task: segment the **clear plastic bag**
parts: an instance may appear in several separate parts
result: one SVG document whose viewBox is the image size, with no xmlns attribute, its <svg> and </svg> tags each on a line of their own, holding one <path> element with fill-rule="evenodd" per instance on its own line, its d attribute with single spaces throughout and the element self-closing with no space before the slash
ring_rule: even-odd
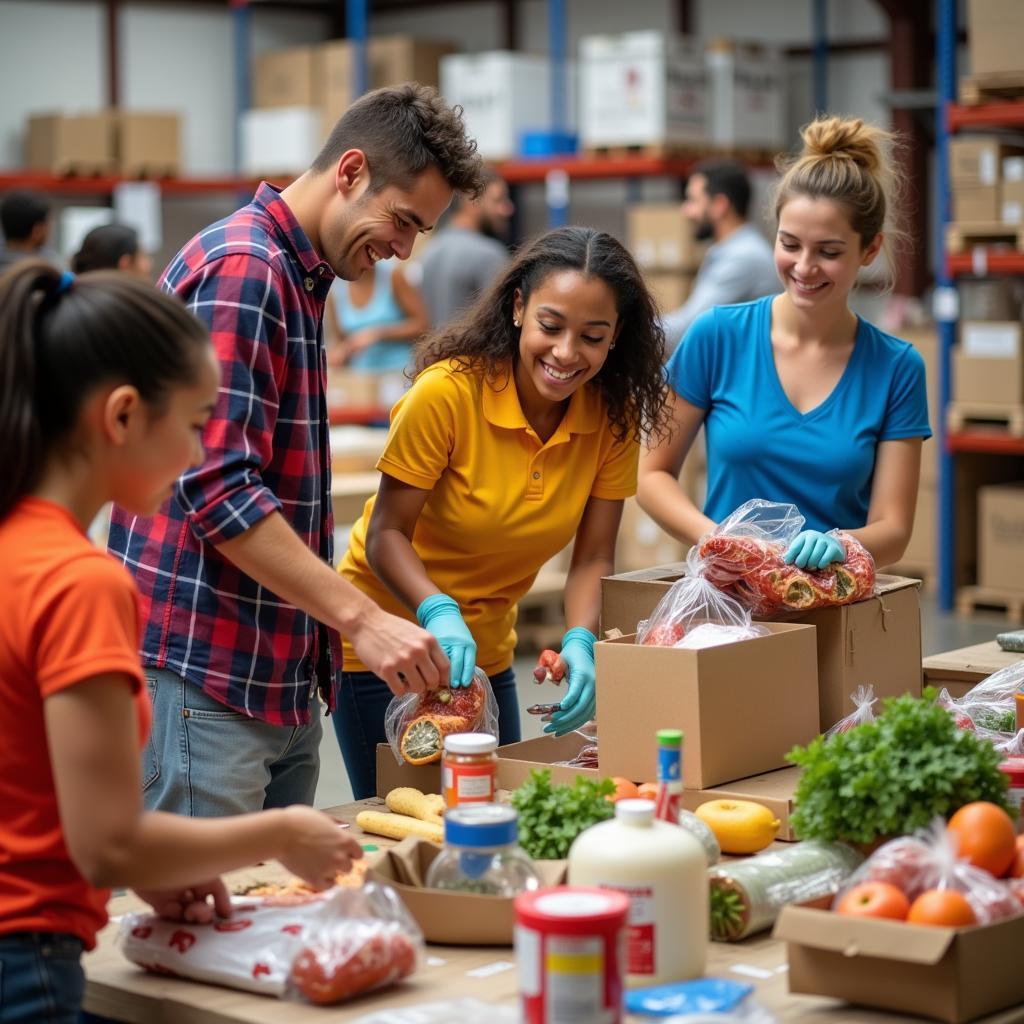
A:
<svg viewBox="0 0 1024 1024">
<path fill-rule="evenodd" d="M 791 611 L 805 611 L 820 607 L 846 604 L 866 598 L 874 594 L 876 574 L 873 558 L 862 545 L 849 534 L 836 530 L 830 532 L 846 550 L 844 560 L 819 570 L 805 570 L 783 563 L 785 552 L 804 527 L 805 520 L 794 505 L 753 499 L 738 508 L 694 547 L 688 560 L 695 571 L 738 600 L 756 616 L 764 618 Z"/>
<path fill-rule="evenodd" d="M 873 707 L 877 702 L 872 685 L 860 685 L 851 697 L 855 707 L 854 711 L 837 722 L 825 734 L 825 739 L 841 733 L 845 733 L 860 724 L 873 721 L 875 717 Z"/>
<path fill-rule="evenodd" d="M 638 622 L 636 643 L 643 645 L 664 646 L 677 646 L 693 631 L 704 625 L 726 626 L 739 630 L 749 630 L 751 626 L 751 613 L 731 597 L 721 591 L 701 575 L 694 573 L 685 575 L 674 583 L 653 610 L 649 618 Z"/>
<path fill-rule="evenodd" d="M 881 881 L 894 885 L 904 893 L 911 902 L 926 891 L 937 889 L 959 891 L 967 899 L 980 925 L 1020 914 L 1024 910 L 1006 883 L 957 856 L 956 837 L 947 831 L 945 820 L 937 816 L 928 827 L 917 831 L 913 835 L 896 838 L 880 846 L 842 888 L 833 903 L 834 908 L 847 890 L 862 882 Z"/>
<path fill-rule="evenodd" d="M 470 687 L 444 688 L 419 694 L 412 693 L 392 699 L 385 714 L 385 732 L 397 762 L 421 765 L 439 761 L 443 752 L 444 736 L 455 733 L 484 732 L 498 736 L 498 704 L 486 674 L 477 666 Z"/>
<path fill-rule="evenodd" d="M 960 698 L 952 701 L 952 705 L 961 713 L 968 716 L 977 730 L 1003 734 L 1004 738 L 1009 738 L 1016 730 L 1016 710 L 1015 695 L 1024 682 L 1024 660 L 1000 670 L 980 682 Z"/>
<path fill-rule="evenodd" d="M 320 1004 L 337 1003 L 363 992 L 385 987 L 414 972 L 423 955 L 423 934 L 391 887 L 371 882 L 358 890 L 337 888 L 309 895 L 305 900 L 243 897 L 235 899 L 233 916 L 206 924 L 175 923 L 152 913 L 125 915 L 118 940 L 125 958 L 154 973 L 177 976 L 271 996 L 301 999 Z"/>
</svg>

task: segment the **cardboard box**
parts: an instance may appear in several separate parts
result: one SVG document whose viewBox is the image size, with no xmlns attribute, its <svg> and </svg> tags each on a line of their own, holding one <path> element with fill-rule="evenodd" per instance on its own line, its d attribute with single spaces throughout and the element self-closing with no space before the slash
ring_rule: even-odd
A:
<svg viewBox="0 0 1024 1024">
<path fill-rule="evenodd" d="M 149 112 L 119 110 L 114 115 L 114 147 L 118 172 L 125 177 L 175 177 L 181 174 L 181 117 L 175 112 Z"/>
<path fill-rule="evenodd" d="M 687 546 L 666 533 L 638 505 L 635 498 L 627 498 L 624 504 L 616 549 L 616 567 L 621 571 L 629 571 L 680 560 L 686 556 Z"/>
<path fill-rule="evenodd" d="M 1006 411 L 997 407 L 1014 406 L 1024 403 L 1024 361 L 1020 354 L 1007 358 L 967 354 L 960 345 L 953 352 L 953 399 L 958 402 L 997 406 L 996 413 Z M 1011 335 L 1008 331 L 1003 338 L 1005 342 Z M 1015 325 L 1014 330 L 1019 332 L 1019 325 Z"/>
<path fill-rule="evenodd" d="M 878 697 L 921 692 L 921 640 L 919 580 L 878 574 L 879 595 L 850 605 L 820 609 L 786 619 L 788 623 L 810 624 L 816 626 L 819 722 L 823 732 L 850 711 L 849 698 L 860 684 L 872 684 Z M 684 562 L 603 578 L 601 628 L 634 631 L 639 620 L 648 616 L 669 587 L 686 572 Z"/>
<path fill-rule="evenodd" d="M 789 991 L 841 999 L 852 1003 L 960 1024 L 1024 1001 L 1024 977 L 1016 953 L 1024 942 L 1024 916 L 984 926 L 956 929 L 912 925 L 905 922 L 855 918 L 807 904 L 784 906 L 773 931 L 773 938 L 787 942 Z"/>
<path fill-rule="evenodd" d="M 684 731 L 683 778 L 687 785 L 702 789 L 786 766 L 785 754 L 796 744 L 808 743 L 818 732 L 817 669 L 814 632 L 803 624 L 769 623 L 769 635 L 714 648 L 695 651 L 635 644 L 635 633 L 595 644 L 601 773 L 639 779 L 650 777 L 654 751 L 653 738 L 659 728 L 680 728 Z"/>
<path fill-rule="evenodd" d="M 261 109 L 284 107 L 310 107 L 320 104 L 319 87 L 318 48 L 310 45 L 265 51 L 253 57 L 252 104 L 254 108 Z"/>
<path fill-rule="evenodd" d="M 707 143 L 709 131 L 710 93 L 704 53 L 692 39 L 656 31 L 639 31 L 611 36 L 588 36 L 580 40 L 580 142 L 585 147 Z"/>
<path fill-rule="evenodd" d="M 996 672 L 1024 660 L 1021 654 L 1003 650 L 995 640 L 925 657 L 922 664 L 924 686 L 932 686 L 937 689 L 946 688 L 953 697 L 961 697 L 980 682 Z"/>
<path fill-rule="evenodd" d="M 299 174 L 309 168 L 322 143 L 322 115 L 319 108 L 310 106 L 296 106 L 264 109 L 250 109 L 241 115 L 242 174 L 257 176 L 291 176 Z"/>
<path fill-rule="evenodd" d="M 683 215 L 680 202 L 666 203 L 645 203 L 631 204 L 627 209 L 627 245 L 640 267 L 646 271 L 655 270 L 696 271 L 702 263 L 707 245 L 695 240 L 693 223 Z"/>
<path fill-rule="evenodd" d="M 1009 225 L 1019 225 L 1024 223 L 1024 181 L 1015 181 L 1013 182 L 1004 182 L 1001 187 L 1000 218 L 1001 223 Z"/>
<path fill-rule="evenodd" d="M 979 545 L 978 582 L 980 586 L 1024 594 L 1024 484 L 1006 484 L 980 488 L 978 499 L 978 529 Z"/>
<path fill-rule="evenodd" d="M 702 804 L 708 801 L 722 799 L 754 801 L 767 807 L 780 822 L 777 839 L 783 841 L 795 841 L 796 837 L 793 832 L 790 821 L 794 808 L 793 798 L 802 770 L 795 765 L 703 790 L 685 789 L 681 799 L 682 809 L 694 811 Z"/>
<path fill-rule="evenodd" d="M 647 271 L 644 275 L 645 282 L 658 308 L 663 314 L 671 312 L 683 305 L 692 290 L 694 278 L 692 274 L 681 271 Z"/>
<path fill-rule="evenodd" d="M 1008 72 L 1019 74 L 1024 71 L 1024 48 L 1020 45 L 1024 35 L 1024 6 L 1017 0 L 967 0 L 967 36 L 970 70 L 973 76 Z"/>
<path fill-rule="evenodd" d="M 1015 290 L 1015 282 L 1006 276 L 978 279 L 958 279 L 957 284 L 957 291 L 959 299 L 959 316 L 961 321 L 1008 321 L 1018 319 L 1020 312 L 1020 302 Z"/>
<path fill-rule="evenodd" d="M 522 132 L 537 130 L 546 131 L 552 128 L 551 112 L 550 60 L 544 56 L 506 51 L 494 51 L 474 54 L 450 54 L 440 60 L 441 93 L 449 103 L 462 105 L 468 135 L 476 139 L 480 155 L 489 160 L 506 159 L 518 154 Z M 566 105 L 567 124 L 562 128 L 571 131 L 575 123 L 575 110 L 572 85 L 575 69 L 571 65 L 565 70 L 569 94 Z"/>
<path fill-rule="evenodd" d="M 993 186 L 999 183 L 1001 176 L 1001 165 L 1004 158 L 1024 153 L 1021 147 L 1007 144 L 998 135 L 964 135 L 951 138 L 949 145 L 949 163 L 950 179 L 954 187 L 965 186 Z"/>
<path fill-rule="evenodd" d="M 390 746 L 386 742 L 377 745 L 376 762 L 377 796 L 383 799 L 393 789 L 400 787 L 413 787 L 425 793 L 441 793 L 441 768 L 440 761 L 428 765 L 414 766 L 403 762 L 398 763 Z"/>
<path fill-rule="evenodd" d="M 547 735 L 499 747 L 497 779 L 498 788 L 504 790 L 514 790 L 527 781 L 532 771 L 546 768 L 550 770 L 552 782 L 560 784 L 571 784 L 578 775 L 595 778 L 613 774 L 600 769 L 570 767 L 559 762 L 572 761 L 590 741 L 575 732 L 559 737 Z"/>
<path fill-rule="evenodd" d="M 957 183 L 952 188 L 952 215 L 955 223 L 984 223 L 991 224 L 999 221 L 1001 210 L 1001 193 L 999 185 L 970 185 Z"/>
<path fill-rule="evenodd" d="M 48 113 L 29 116 L 27 123 L 25 154 L 26 168 L 47 171 L 55 175 L 78 174 L 111 174 L 116 167 L 111 122 L 107 115 L 98 113 L 72 114 Z"/>
<path fill-rule="evenodd" d="M 515 924 L 514 899 L 424 888 L 424 884 L 430 865 L 442 850 L 436 844 L 417 838 L 409 838 L 375 856 L 368 873 L 372 880 L 387 883 L 395 889 L 430 943 L 477 946 L 507 946 L 512 944 Z M 567 861 L 541 861 L 533 863 L 544 885 L 558 885 L 565 881 Z"/>
<path fill-rule="evenodd" d="M 345 425 L 330 427 L 330 444 L 332 473 L 336 475 L 347 473 L 364 473 L 374 470 L 387 442 L 388 431 L 382 427 L 371 427 L 355 425 Z"/>
<path fill-rule="evenodd" d="M 785 62 L 777 52 L 737 44 L 719 39 L 709 45 L 706 55 L 710 96 L 710 139 L 713 144 L 724 148 L 745 147 L 775 150 L 787 147 L 787 99 Z"/>
</svg>

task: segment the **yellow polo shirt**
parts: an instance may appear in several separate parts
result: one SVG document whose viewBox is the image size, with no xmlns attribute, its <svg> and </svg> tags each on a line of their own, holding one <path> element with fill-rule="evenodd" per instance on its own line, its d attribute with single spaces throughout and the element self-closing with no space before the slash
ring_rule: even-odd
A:
<svg viewBox="0 0 1024 1024">
<path fill-rule="evenodd" d="M 478 646 L 478 664 L 490 675 L 507 669 L 513 661 L 517 601 L 528 591 L 540 567 L 573 540 L 589 497 L 619 501 L 636 493 L 639 442 L 633 439 L 620 442 L 613 437 L 599 391 L 586 385 L 571 395 L 566 413 L 552 437 L 544 443 L 529 425 L 520 406 L 514 379 L 492 386 L 481 372 L 459 370 L 446 361 L 425 369 L 393 409 L 388 440 L 377 467 L 385 474 L 429 493 L 414 531 L 413 545 L 434 585 L 456 600 Z M 366 561 L 365 540 L 375 498 L 371 498 L 351 532 L 349 546 L 338 571 L 387 611 L 414 621 L 414 617 L 379 581 Z M 349 643 L 344 643 L 344 671 L 366 671 Z"/>
</svg>

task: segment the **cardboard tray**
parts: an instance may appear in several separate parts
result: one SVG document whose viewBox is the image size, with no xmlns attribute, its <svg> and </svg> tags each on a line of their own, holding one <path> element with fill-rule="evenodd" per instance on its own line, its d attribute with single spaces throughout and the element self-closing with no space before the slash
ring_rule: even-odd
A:
<svg viewBox="0 0 1024 1024">
<path fill-rule="evenodd" d="M 515 919 L 513 899 L 475 894 L 424 889 L 423 883 L 430 865 L 442 849 L 427 840 L 411 837 L 373 856 L 368 877 L 391 885 L 398 893 L 430 943 L 475 946 L 510 946 L 513 942 Z M 544 885 L 559 885 L 565 880 L 566 861 L 535 861 L 534 865 Z"/>
</svg>

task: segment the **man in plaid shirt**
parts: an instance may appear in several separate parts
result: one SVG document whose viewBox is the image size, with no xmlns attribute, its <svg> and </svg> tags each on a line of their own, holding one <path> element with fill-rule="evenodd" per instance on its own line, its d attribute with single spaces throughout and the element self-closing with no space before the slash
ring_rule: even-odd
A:
<svg viewBox="0 0 1024 1024">
<path fill-rule="evenodd" d="M 199 816 L 216 816 L 313 801 L 319 768 L 320 696 L 331 709 L 342 633 L 396 694 L 434 688 L 448 681 L 448 662 L 430 633 L 379 608 L 331 568 L 333 557 L 329 439 L 322 321 L 325 302 L 334 275 L 353 281 L 381 258 L 408 258 L 417 233 L 432 229 L 456 191 L 476 196 L 482 190 L 482 166 L 460 116 L 428 87 L 408 85 L 368 93 L 338 121 L 312 168 L 281 192 L 264 182 L 249 205 L 201 232 L 182 249 L 162 276 L 161 287 L 178 294 L 209 330 L 224 372 L 217 408 L 203 434 L 206 462 L 183 476 L 158 515 L 144 519 L 114 508 L 108 547 L 134 575 L 142 595 L 142 653 L 154 707 L 153 731 L 143 756 L 146 808 Z"/>
</svg>

